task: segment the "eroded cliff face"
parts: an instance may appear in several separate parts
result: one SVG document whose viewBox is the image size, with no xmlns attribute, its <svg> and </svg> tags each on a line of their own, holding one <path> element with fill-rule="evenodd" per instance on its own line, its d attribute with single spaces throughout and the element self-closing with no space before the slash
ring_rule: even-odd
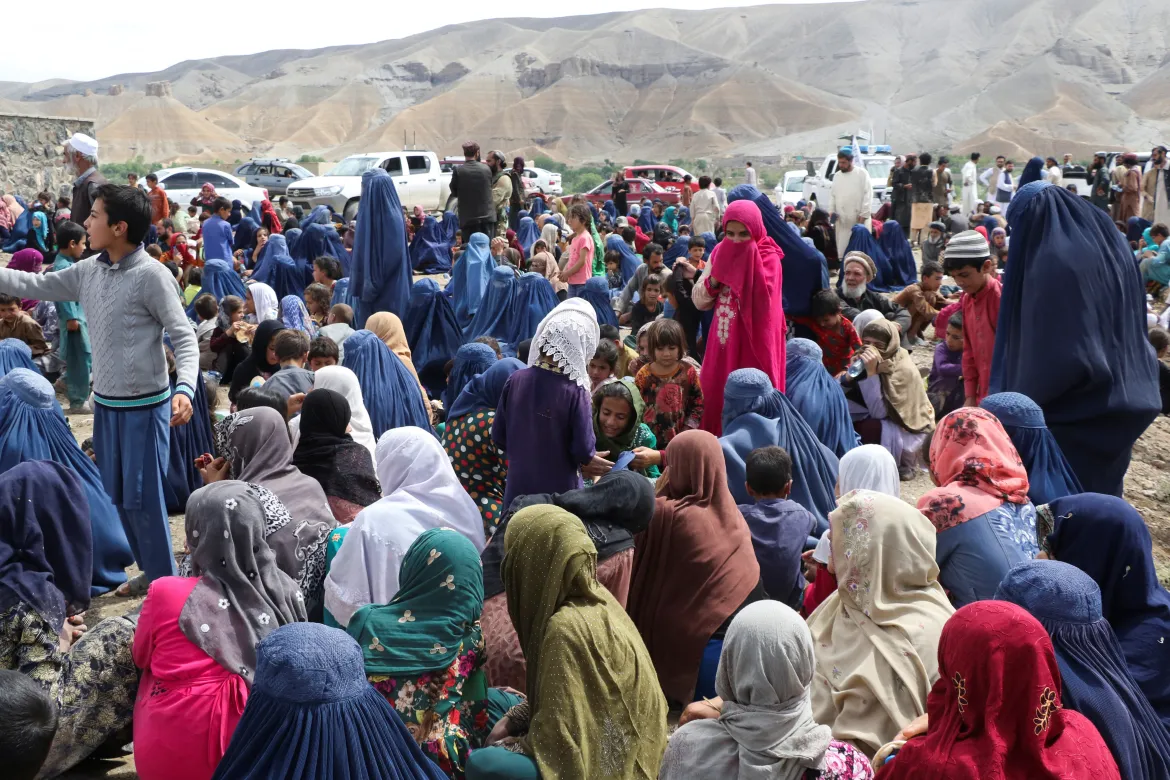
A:
<svg viewBox="0 0 1170 780">
<path fill-rule="evenodd" d="M 92 116 L 112 158 L 146 146 L 161 156 L 234 158 L 249 153 L 312 153 L 334 158 L 353 152 L 400 146 L 404 134 L 442 153 L 453 152 L 465 138 L 523 153 L 546 153 L 569 160 L 822 152 L 840 132 L 871 127 L 899 148 L 962 149 L 985 144 L 1008 154 L 1082 152 L 1098 148 L 1143 147 L 1170 134 L 1170 5 L 1166 0 L 869 0 L 853 4 L 767 6 L 694 12 L 657 10 L 551 20 L 513 19 L 452 26 L 400 40 L 304 52 L 282 51 L 184 62 L 157 73 L 120 75 L 89 83 L 59 83 L 39 92 L 6 87 L 3 106 L 33 113 Z M 158 107 L 143 97 L 166 100 L 169 121 L 162 125 L 140 115 Z M 152 138 L 133 137 L 137 127 L 151 127 Z"/>
</svg>

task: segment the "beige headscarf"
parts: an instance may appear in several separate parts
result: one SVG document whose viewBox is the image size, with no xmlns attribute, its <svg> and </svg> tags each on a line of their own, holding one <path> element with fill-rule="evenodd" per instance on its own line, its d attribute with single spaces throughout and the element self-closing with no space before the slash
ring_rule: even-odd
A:
<svg viewBox="0 0 1170 780">
<path fill-rule="evenodd" d="M 937 579 L 936 533 L 930 521 L 910 505 L 894 497 L 860 489 L 844 495 L 830 517 L 830 539 L 838 590 L 827 598 L 808 619 L 818 662 L 812 688 L 814 720 L 831 726 L 835 738 L 850 742 L 870 756 L 896 735 L 901 728 L 926 711 L 927 696 L 938 675 L 937 648 L 942 628 L 954 611 Z"/>
<path fill-rule="evenodd" d="M 861 335 L 863 339 L 868 332 L 873 338 L 875 331 L 880 331 L 881 337 L 887 339 L 887 347 L 879 350 L 882 360 L 877 366 L 889 416 L 912 433 L 925 433 L 935 428 L 934 410 L 926 394 L 921 375 L 907 351 L 900 346 L 900 335 L 896 325 L 887 319 L 879 319 L 866 325 Z"/>
<path fill-rule="evenodd" d="M 2 198 L 4 204 L 0 211 L 0 226 L 11 229 L 16 220 L 24 211 L 23 207 L 17 202 L 14 196 L 5 194 Z"/>
<path fill-rule="evenodd" d="M 434 422 L 433 412 L 428 395 L 419 378 L 411 359 L 411 351 L 405 334 L 403 325 L 399 317 L 391 312 L 378 312 L 366 319 L 365 328 L 381 339 L 401 361 L 415 379 L 423 398 L 430 423 Z"/>
</svg>

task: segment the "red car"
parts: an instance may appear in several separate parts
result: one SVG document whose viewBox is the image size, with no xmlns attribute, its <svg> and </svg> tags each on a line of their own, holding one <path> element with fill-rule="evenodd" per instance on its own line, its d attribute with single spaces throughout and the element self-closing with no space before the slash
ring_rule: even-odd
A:
<svg viewBox="0 0 1170 780">
<path fill-rule="evenodd" d="M 648 165 L 630 166 L 625 168 L 623 174 L 627 179 L 634 178 L 640 178 L 652 181 L 661 187 L 677 194 L 681 194 L 684 176 L 692 175 L 687 171 L 676 166 L 652 164 Z M 693 176 L 690 185 L 693 193 L 698 191 L 698 178 Z"/>
<path fill-rule="evenodd" d="M 659 200 L 668 205 L 678 205 L 680 196 L 678 192 L 665 189 L 653 182 L 645 179 L 627 178 L 630 188 L 627 198 L 629 206 L 640 202 L 645 199 Z M 584 198 L 600 208 L 606 200 L 612 200 L 612 180 L 608 180 L 583 195 Z"/>
</svg>

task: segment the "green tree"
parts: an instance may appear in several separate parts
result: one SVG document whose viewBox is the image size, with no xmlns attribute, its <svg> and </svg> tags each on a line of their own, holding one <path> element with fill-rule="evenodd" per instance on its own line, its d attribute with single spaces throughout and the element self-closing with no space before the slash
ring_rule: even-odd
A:
<svg viewBox="0 0 1170 780">
<path fill-rule="evenodd" d="M 314 163 L 325 162 L 325 158 L 315 155 L 303 154 L 297 159 L 296 163 Z"/>
</svg>

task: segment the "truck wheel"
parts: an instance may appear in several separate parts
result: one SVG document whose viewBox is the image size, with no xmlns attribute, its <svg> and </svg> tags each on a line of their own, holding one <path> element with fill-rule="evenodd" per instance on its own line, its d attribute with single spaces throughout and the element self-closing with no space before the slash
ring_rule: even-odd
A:
<svg viewBox="0 0 1170 780">
<path fill-rule="evenodd" d="M 354 199 L 347 202 L 343 212 L 343 218 L 347 224 L 350 222 L 355 220 L 359 209 L 360 199 Z"/>
</svg>

